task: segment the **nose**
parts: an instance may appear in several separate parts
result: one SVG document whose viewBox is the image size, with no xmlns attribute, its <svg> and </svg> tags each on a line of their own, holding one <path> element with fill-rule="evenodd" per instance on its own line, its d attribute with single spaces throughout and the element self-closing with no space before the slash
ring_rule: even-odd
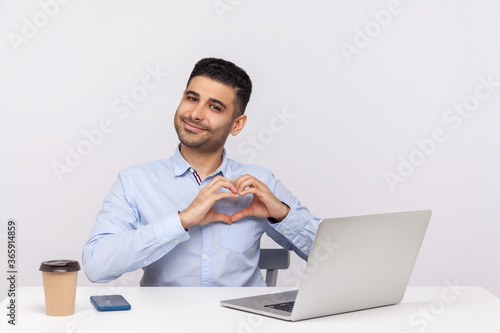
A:
<svg viewBox="0 0 500 333">
<path fill-rule="evenodd" d="M 191 118 L 194 120 L 203 120 L 205 116 L 204 108 L 203 107 L 202 103 L 197 103 L 191 112 Z"/>
</svg>

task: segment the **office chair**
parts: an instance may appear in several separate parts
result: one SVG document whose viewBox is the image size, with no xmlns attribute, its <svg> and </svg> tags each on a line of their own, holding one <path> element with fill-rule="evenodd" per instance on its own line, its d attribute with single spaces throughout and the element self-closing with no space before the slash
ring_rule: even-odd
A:
<svg viewBox="0 0 500 333">
<path fill-rule="evenodd" d="M 258 265 L 260 269 L 266 269 L 266 276 L 265 280 L 268 287 L 272 287 L 276 286 L 277 278 L 279 269 L 288 269 L 290 262 L 290 254 L 288 250 L 284 249 L 260 249 L 260 256 Z"/>
</svg>

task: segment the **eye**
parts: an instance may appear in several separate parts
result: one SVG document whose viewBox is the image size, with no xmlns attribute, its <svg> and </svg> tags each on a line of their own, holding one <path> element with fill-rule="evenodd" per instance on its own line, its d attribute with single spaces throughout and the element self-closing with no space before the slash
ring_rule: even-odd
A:
<svg viewBox="0 0 500 333">
<path fill-rule="evenodd" d="M 191 101 L 196 102 L 199 100 L 195 97 L 191 96 L 187 96 L 186 98 Z"/>
<path fill-rule="evenodd" d="M 210 109 L 211 108 L 218 111 L 222 111 L 222 110 L 219 106 L 215 105 L 210 105 Z"/>
</svg>

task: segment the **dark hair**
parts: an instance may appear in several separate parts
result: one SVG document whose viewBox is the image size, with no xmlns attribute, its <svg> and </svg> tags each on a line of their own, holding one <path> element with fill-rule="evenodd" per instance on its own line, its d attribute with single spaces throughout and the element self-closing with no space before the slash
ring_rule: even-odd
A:
<svg viewBox="0 0 500 333">
<path fill-rule="evenodd" d="M 204 58 L 196 63 L 187 83 L 188 86 L 192 78 L 198 76 L 205 76 L 215 81 L 236 89 L 236 96 L 234 117 L 244 114 L 246 106 L 250 98 L 252 87 L 252 83 L 250 78 L 244 70 L 233 63 L 222 59 L 212 58 Z"/>
</svg>

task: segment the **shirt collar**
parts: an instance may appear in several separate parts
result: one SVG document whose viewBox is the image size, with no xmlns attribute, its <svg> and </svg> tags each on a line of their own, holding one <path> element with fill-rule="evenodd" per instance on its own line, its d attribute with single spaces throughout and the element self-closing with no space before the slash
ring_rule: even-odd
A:
<svg viewBox="0 0 500 333">
<path fill-rule="evenodd" d="M 187 172 L 191 167 L 187 161 L 184 158 L 180 152 L 180 143 L 176 148 L 173 158 L 172 156 L 174 167 L 174 172 L 175 176 L 180 176 Z M 213 175 L 216 175 L 220 173 L 224 176 L 224 175 L 228 175 L 227 164 L 228 166 L 227 159 L 227 155 L 224 147 L 222 154 L 222 162 Z"/>
</svg>

